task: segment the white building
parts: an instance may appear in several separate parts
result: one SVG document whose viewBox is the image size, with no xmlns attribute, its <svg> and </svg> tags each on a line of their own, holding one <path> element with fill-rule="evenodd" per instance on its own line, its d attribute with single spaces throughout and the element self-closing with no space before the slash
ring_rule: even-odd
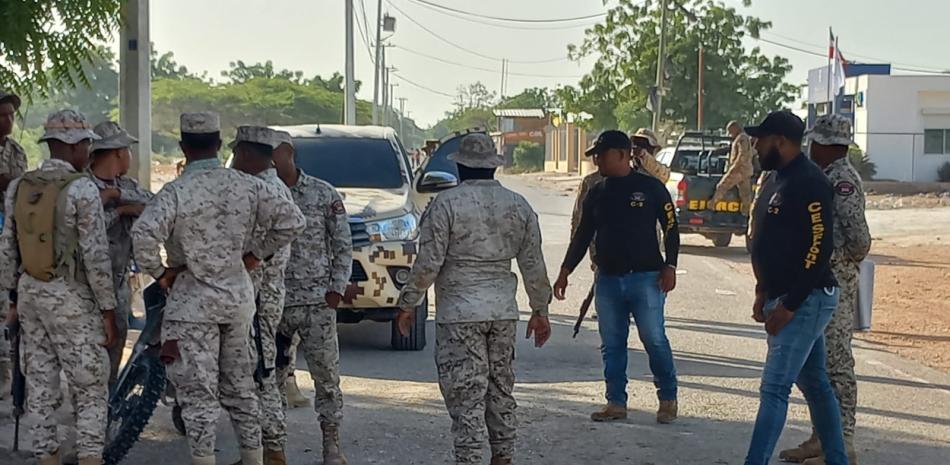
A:
<svg viewBox="0 0 950 465">
<path fill-rule="evenodd" d="M 950 160 L 950 75 L 882 75 L 866 74 L 847 78 L 843 94 L 853 98 L 854 135 L 856 144 L 866 152 L 877 167 L 877 179 L 890 179 L 902 181 L 937 181 L 937 168 Z"/>
</svg>

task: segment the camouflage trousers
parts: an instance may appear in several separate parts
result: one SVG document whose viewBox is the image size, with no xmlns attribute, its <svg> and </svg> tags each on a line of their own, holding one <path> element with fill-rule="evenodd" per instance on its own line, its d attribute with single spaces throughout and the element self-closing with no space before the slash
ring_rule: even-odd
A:
<svg viewBox="0 0 950 465">
<path fill-rule="evenodd" d="M 20 284 L 18 308 L 22 339 L 21 344 L 23 368 L 26 378 L 29 410 L 38 420 L 32 429 L 36 457 L 48 456 L 60 449 L 55 411 L 61 404 L 61 395 L 68 395 L 75 412 L 77 436 L 76 451 L 78 458 L 99 458 L 104 448 L 107 419 L 107 383 L 109 367 L 107 350 L 101 346 L 104 340 L 101 314 L 91 294 L 74 292 L 62 279 L 43 284 L 24 276 Z M 61 370 L 70 389 L 61 390 Z"/>
<path fill-rule="evenodd" d="M 129 285 L 129 273 L 120 273 L 114 280 L 117 305 L 115 311 L 115 319 L 117 327 L 117 341 L 112 347 L 108 349 L 110 363 L 109 386 L 114 385 L 122 359 L 127 340 L 129 325 L 129 316 L 131 312 L 131 293 Z"/>
<path fill-rule="evenodd" d="M 343 396 L 340 387 L 339 362 L 339 350 L 336 311 L 325 305 L 304 305 L 286 307 L 280 324 L 279 332 L 289 338 L 296 334 L 300 337 L 299 347 L 302 351 L 314 384 L 315 393 L 314 408 L 318 415 L 320 422 L 335 426 L 339 426 L 343 418 Z M 283 370 L 278 377 L 279 380 L 285 380 L 295 365 L 291 364 Z"/>
<path fill-rule="evenodd" d="M 513 459 L 517 427 L 516 402 L 513 396 L 516 320 L 480 322 L 437 324 L 435 356 L 440 388 L 448 411 L 453 422 L 454 449 L 457 464 L 473 464 L 482 463 L 482 450 L 487 438 L 493 457 Z"/>
<path fill-rule="evenodd" d="M 166 371 L 176 390 L 178 402 L 182 408 L 182 418 L 185 424 L 192 457 L 208 457 L 214 454 L 217 424 L 221 406 L 229 413 L 241 449 L 260 449 L 261 442 L 260 410 L 256 387 L 253 378 L 255 360 L 250 343 L 249 326 L 245 324 L 196 323 L 164 320 L 162 330 L 163 342 L 177 341 L 178 351 L 177 358 L 167 365 Z"/>
<path fill-rule="evenodd" d="M 741 205 L 741 209 L 746 215 L 751 210 L 753 198 L 752 185 L 751 179 L 752 173 L 740 170 L 728 170 L 719 182 L 713 195 L 708 204 L 713 206 L 723 199 L 730 190 L 734 188 L 738 188 Z"/>
<path fill-rule="evenodd" d="M 855 432 L 857 399 L 857 387 L 852 346 L 852 339 L 854 320 L 854 314 L 857 302 L 859 264 L 840 263 L 834 260 L 832 267 L 841 291 L 838 305 L 825 331 L 828 376 L 839 402 L 842 418 L 843 433 L 846 438 L 852 438 Z"/>
<path fill-rule="evenodd" d="M 0 292 L 0 322 L 5 321 L 8 312 L 10 307 L 9 295 L 5 292 Z M 7 341 L 5 337 L 0 337 L 0 362 L 5 362 L 10 360 L 10 346 L 9 341 Z M 10 393 L 3 393 L 3 395 L 7 395 Z"/>
<path fill-rule="evenodd" d="M 265 448 L 271 450 L 283 450 L 286 445 L 286 412 L 282 396 L 284 378 L 274 369 L 277 355 L 276 336 L 283 312 L 284 293 L 282 286 L 276 287 L 264 285 L 259 293 L 260 301 L 258 313 L 261 335 L 262 354 L 257 355 L 263 358 L 265 368 L 271 370 L 269 374 L 258 387 L 258 392 L 261 414 L 262 443 Z"/>
</svg>

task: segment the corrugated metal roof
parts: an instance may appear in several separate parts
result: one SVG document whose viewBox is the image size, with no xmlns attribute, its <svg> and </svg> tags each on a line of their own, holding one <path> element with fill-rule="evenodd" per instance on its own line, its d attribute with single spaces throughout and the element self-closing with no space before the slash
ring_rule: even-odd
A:
<svg viewBox="0 0 950 465">
<path fill-rule="evenodd" d="M 538 118 L 540 119 L 545 117 L 545 112 L 541 109 L 497 109 L 493 112 L 496 117 L 526 118 Z"/>
</svg>

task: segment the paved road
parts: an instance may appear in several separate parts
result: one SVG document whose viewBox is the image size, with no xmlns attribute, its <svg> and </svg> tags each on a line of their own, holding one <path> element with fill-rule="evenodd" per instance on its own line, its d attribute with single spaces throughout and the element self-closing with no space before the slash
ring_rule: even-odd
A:
<svg viewBox="0 0 950 465">
<path fill-rule="evenodd" d="M 591 283 L 589 273 L 578 272 L 569 290 L 569 301 L 553 305 L 554 337 L 544 349 L 536 349 L 523 340 L 518 347 L 517 364 L 521 427 L 517 459 L 518 464 L 569 465 L 584 463 L 627 464 L 740 464 L 743 458 L 757 406 L 758 381 L 765 352 L 764 331 L 749 318 L 752 297 L 749 265 L 741 240 L 728 249 L 714 249 L 702 238 L 687 236 L 682 254 L 678 289 L 671 295 L 667 309 L 668 328 L 680 377 L 680 420 L 672 426 L 657 426 L 653 416 L 657 405 L 644 351 L 635 337 L 630 341 L 631 417 L 625 424 L 591 424 L 587 415 L 601 404 L 603 387 L 595 321 L 587 322 L 576 340 L 570 337 L 576 309 Z M 351 464 L 450 464 L 450 425 L 437 388 L 431 346 L 421 353 L 388 352 L 389 327 L 381 324 L 367 323 L 341 327 L 343 388 L 347 401 L 343 443 Z M 950 455 L 950 376 L 863 344 L 857 350 L 860 397 L 858 446 L 863 465 L 946 464 Z M 566 248 L 572 198 L 517 177 L 505 177 L 502 182 L 525 195 L 540 213 L 549 272 L 554 274 Z M 171 427 L 168 408 L 160 407 L 144 438 L 126 463 L 147 464 L 187 463 L 187 448 Z M 319 434 L 314 413 L 305 408 L 290 413 L 291 439 L 289 449 L 291 463 L 319 463 Z M 790 407 L 789 424 L 779 446 L 791 446 L 804 439 L 808 432 L 807 409 L 797 392 Z M 219 464 L 237 460 L 236 444 L 225 417 L 221 418 Z M 0 445 L 8 441 L 10 426 L 4 426 Z M 297 372 L 309 394 L 309 377 Z M 527 308 L 525 295 L 520 295 L 521 308 Z"/>
</svg>

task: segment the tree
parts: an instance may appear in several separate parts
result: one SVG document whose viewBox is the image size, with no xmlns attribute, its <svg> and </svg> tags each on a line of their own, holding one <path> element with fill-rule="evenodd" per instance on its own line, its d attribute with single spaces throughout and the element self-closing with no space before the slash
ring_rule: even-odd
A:
<svg viewBox="0 0 950 465">
<path fill-rule="evenodd" d="M 120 26 L 120 10 L 121 0 L 74 0 L 42 1 L 0 0 L 0 62 L 0 83 L 31 99 L 34 95 L 46 96 L 53 89 L 75 87 L 79 84 L 90 85 L 84 67 L 98 57 L 102 50 L 98 45 L 112 40 L 114 31 Z"/>
<path fill-rule="evenodd" d="M 681 0 L 682 8 L 674 4 L 668 12 L 667 41 L 667 76 L 662 119 L 682 127 L 696 127 L 698 74 L 697 65 L 699 45 L 704 47 L 704 127 L 720 128 L 729 120 L 758 121 L 768 112 L 781 108 L 793 100 L 797 88 L 783 81 L 792 68 L 787 59 L 777 56 L 768 58 L 758 47 L 746 50 L 742 42 L 745 37 L 758 37 L 760 31 L 770 28 L 771 23 L 739 14 L 735 9 L 713 0 Z M 583 77 L 577 86 L 563 88 L 558 93 L 568 111 L 593 114 L 590 125 L 599 128 L 629 129 L 648 125 L 653 115 L 645 108 L 651 86 L 655 85 L 660 12 L 655 3 L 631 0 L 619 0 L 619 4 L 608 12 L 604 22 L 587 30 L 582 44 L 569 46 L 569 56 L 576 60 L 590 56 L 599 57 L 593 69 Z"/>
<path fill-rule="evenodd" d="M 502 102 L 498 104 L 497 108 L 508 109 L 546 109 L 559 107 L 559 100 L 555 92 L 546 88 L 529 88 L 516 95 L 505 98 Z"/>
<path fill-rule="evenodd" d="M 173 52 L 170 51 L 160 55 L 153 46 L 150 53 L 151 69 L 151 80 L 166 79 L 206 79 L 206 75 L 199 76 L 191 73 L 185 66 L 179 64 L 175 59 Z"/>
<path fill-rule="evenodd" d="M 28 97 L 31 102 L 22 109 L 24 119 L 23 124 L 27 127 L 43 126 L 49 113 L 65 108 L 72 108 L 81 110 L 92 124 L 109 119 L 117 108 L 119 79 L 114 53 L 109 48 L 101 47 L 92 55 L 92 61 L 82 64 L 80 71 L 85 78 L 87 85 L 50 89 L 44 96 L 39 94 Z"/>
<path fill-rule="evenodd" d="M 489 108 L 495 105 L 497 94 L 493 91 L 489 91 L 485 85 L 481 82 L 477 82 L 466 86 L 459 86 L 455 104 L 456 112 L 460 112 L 470 109 L 476 109 Z"/>
<path fill-rule="evenodd" d="M 540 171 L 544 169 L 544 164 L 545 150 L 543 146 L 537 143 L 528 141 L 521 141 L 515 148 L 513 152 L 513 160 L 515 168 L 524 172 L 529 172 Z"/>
<path fill-rule="evenodd" d="M 459 86 L 455 102 L 455 109 L 446 113 L 446 117 L 430 129 L 430 137 L 441 138 L 453 132 L 473 128 L 482 128 L 493 131 L 497 125 L 493 110 L 497 98 L 497 94 L 488 90 L 486 86 L 480 82 L 476 82 L 467 86 Z"/>
</svg>

